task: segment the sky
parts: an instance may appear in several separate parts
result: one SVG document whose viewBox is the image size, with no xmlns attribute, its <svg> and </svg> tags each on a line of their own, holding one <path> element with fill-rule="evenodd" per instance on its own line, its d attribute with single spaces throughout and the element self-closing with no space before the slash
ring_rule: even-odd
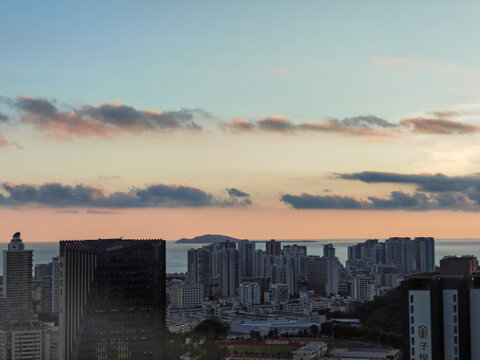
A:
<svg viewBox="0 0 480 360">
<path fill-rule="evenodd" d="M 171 240 L 211 233 L 250 239 L 329 239 L 404 236 L 434 236 L 438 238 L 478 238 L 480 231 L 480 49 L 472 44 L 480 30 L 480 3 L 473 1 L 305 1 L 163 1 L 3 2 L 0 16 L 0 238 L 8 242 L 14 232 L 21 231 L 25 242 L 105 237 L 160 238 Z"/>
</svg>

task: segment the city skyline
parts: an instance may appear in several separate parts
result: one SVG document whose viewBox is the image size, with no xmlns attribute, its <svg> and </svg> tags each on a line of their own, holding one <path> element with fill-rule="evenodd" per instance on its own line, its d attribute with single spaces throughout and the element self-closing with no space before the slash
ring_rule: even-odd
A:
<svg viewBox="0 0 480 360">
<path fill-rule="evenodd" d="M 4 55 L 0 60 L 0 167 L 0 236 L 7 240 L 13 231 L 21 231 L 31 242 L 81 238 L 118 237 L 162 238 L 172 240 L 206 234 L 224 234 L 243 239 L 325 239 L 380 238 L 409 235 L 443 238 L 479 238 L 480 178 L 478 173 L 480 93 L 480 51 L 469 43 L 479 27 L 476 17 L 480 4 L 436 2 L 388 4 L 378 1 L 347 3 L 313 2 L 298 4 L 269 1 L 229 4 L 216 1 L 182 4 L 172 2 L 132 4 L 125 2 L 86 2 L 79 4 L 6 4 L 0 16 L 0 32 L 13 35 L 0 39 Z"/>
</svg>

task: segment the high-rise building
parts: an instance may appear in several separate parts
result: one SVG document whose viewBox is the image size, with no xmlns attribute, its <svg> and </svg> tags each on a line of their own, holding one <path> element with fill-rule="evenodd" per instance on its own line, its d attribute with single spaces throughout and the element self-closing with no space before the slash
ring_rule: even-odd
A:
<svg viewBox="0 0 480 360">
<path fill-rule="evenodd" d="M 251 278 L 255 276 L 255 270 L 256 252 L 255 243 L 247 240 L 241 240 L 238 244 L 239 257 L 240 263 L 240 270 L 242 279 L 247 278 Z"/>
<path fill-rule="evenodd" d="M 165 348 L 164 344 L 166 319 L 165 242 L 160 240 L 97 239 L 99 240 L 60 241 L 60 314 L 59 318 L 60 328 L 60 360 L 122 359 L 163 359 Z"/>
<path fill-rule="evenodd" d="M 211 272 L 211 248 L 207 247 L 203 247 L 198 249 L 190 249 L 188 252 L 188 264 L 187 283 L 190 284 L 202 285 L 203 293 L 203 297 L 206 297 L 210 295 L 212 273 Z"/>
<path fill-rule="evenodd" d="M 399 272 L 406 274 L 411 273 L 414 269 L 414 244 L 409 237 L 393 237 L 385 240 L 386 248 L 386 256 L 387 264 L 392 264 L 396 265 Z"/>
<path fill-rule="evenodd" d="M 178 284 L 170 287 L 170 303 L 172 307 L 177 308 L 193 308 L 202 304 L 204 299 L 203 294 L 203 286 L 199 284 Z"/>
<path fill-rule="evenodd" d="M 58 313 L 59 295 L 59 268 L 58 257 L 54 257 L 50 263 L 44 264 L 39 264 L 35 266 L 35 279 L 41 288 L 41 297 L 38 312 L 47 313 Z"/>
<path fill-rule="evenodd" d="M 255 277 L 261 277 L 261 278 L 265 277 L 265 252 L 262 250 L 256 250 L 255 259 Z"/>
<path fill-rule="evenodd" d="M 8 246 L 8 250 L 3 250 L 3 294 L 8 300 L 10 310 L 21 308 L 32 310 L 33 304 L 32 292 L 33 288 L 32 283 L 32 272 L 33 250 L 25 250 L 24 245 L 22 241 L 20 232 L 16 232 L 13 236 Z"/>
<path fill-rule="evenodd" d="M 414 266 L 414 270 L 419 271 L 433 271 L 435 268 L 435 246 L 433 237 L 417 237 L 413 240 L 414 246 L 414 259 L 415 263 Z"/>
<path fill-rule="evenodd" d="M 281 253 L 281 243 L 272 239 L 272 240 L 266 242 L 266 251 L 267 255 L 274 256 L 279 256 Z"/>
<path fill-rule="evenodd" d="M 333 259 L 336 257 L 335 254 L 335 249 L 333 245 L 334 244 L 325 244 L 323 247 L 323 257 L 329 259 Z"/>
<path fill-rule="evenodd" d="M 232 297 L 236 296 L 237 292 L 240 282 L 240 271 L 238 251 L 233 248 L 223 248 L 218 253 L 219 257 L 220 271 L 220 295 L 224 297 Z"/>
<path fill-rule="evenodd" d="M 404 359 L 411 360 L 428 359 L 449 360 L 480 359 L 480 291 L 480 273 L 470 272 L 464 266 L 454 267 L 458 262 L 446 258 L 447 262 L 441 263 L 441 273 L 422 273 L 409 276 L 402 283 L 402 315 L 404 348 L 403 353 Z M 444 264 L 449 267 L 447 271 L 442 268 Z"/>
<path fill-rule="evenodd" d="M 332 259 L 316 256 L 309 256 L 307 259 L 308 288 L 314 291 L 317 295 L 326 296 L 338 294 L 338 285 L 340 281 L 340 273 L 342 266 L 337 258 Z"/>
</svg>

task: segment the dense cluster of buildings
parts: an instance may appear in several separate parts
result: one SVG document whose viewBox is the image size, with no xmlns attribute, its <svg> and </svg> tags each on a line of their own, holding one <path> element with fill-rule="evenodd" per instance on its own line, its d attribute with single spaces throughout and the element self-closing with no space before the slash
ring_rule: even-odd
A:
<svg viewBox="0 0 480 360">
<path fill-rule="evenodd" d="M 33 251 L 26 249 L 19 233 L 15 233 L 7 249 L 3 253 L 3 273 L 0 303 L 0 360 L 15 360 L 19 359 L 40 360 L 145 359 L 163 359 L 165 354 L 166 296 L 165 241 L 161 240 L 142 240 L 104 239 L 60 242 L 60 255 L 47 264 L 37 264 L 33 273 Z M 191 306 L 189 302 L 181 306 Z"/>
<path fill-rule="evenodd" d="M 404 238 L 389 238 L 384 242 L 374 239 L 348 247 L 348 260 L 345 267 L 337 258 L 332 244 L 324 245 L 323 256 L 307 255 L 307 246 L 287 245 L 281 246 L 280 242 L 273 240 L 266 242 L 264 250 L 256 249 L 256 242 L 244 240 L 237 243 L 229 241 L 207 245 L 197 249 L 188 250 L 188 272 L 184 286 L 202 286 L 204 298 L 238 298 L 243 305 L 252 305 L 268 302 L 284 302 L 296 297 L 302 292 L 309 291 L 318 296 L 328 297 L 338 295 L 360 301 L 370 301 L 376 295 L 398 285 L 405 275 L 421 271 L 430 271 L 434 269 L 434 239 L 430 237 Z M 202 304 L 202 299 L 198 299 L 198 305 Z"/>
<path fill-rule="evenodd" d="M 247 335 L 254 331 L 263 336 L 275 331 L 283 335 L 291 335 L 309 331 L 314 326 L 320 327 L 326 320 L 326 312 L 349 312 L 357 305 L 402 283 L 404 338 L 404 356 L 410 360 L 480 358 L 480 309 L 480 275 L 476 258 L 469 256 L 444 258 L 436 269 L 434 239 L 429 237 L 405 238 L 390 238 L 382 242 L 373 238 L 348 247 L 348 259 L 345 265 L 340 262 L 332 244 L 324 244 L 322 256 L 308 255 L 306 246 L 283 244 L 274 240 L 265 242 L 265 250 L 256 248 L 256 242 L 246 240 L 218 242 L 188 251 L 188 271 L 185 275 L 173 276 L 167 281 L 165 263 L 165 241 L 159 240 L 99 239 L 60 242 L 59 255 L 46 264 L 33 265 L 33 251 L 25 248 L 19 233 L 15 233 L 3 255 L 3 272 L 0 291 L 0 360 L 27 359 L 37 360 L 122 359 L 160 359 L 165 356 L 164 331 L 186 332 L 214 314 L 229 325 L 233 335 Z M 303 352 L 315 352 L 307 346 Z"/>
<path fill-rule="evenodd" d="M 307 246 L 286 244 L 273 240 L 265 242 L 265 250 L 256 248 L 257 242 L 242 240 L 237 242 L 227 241 L 207 245 L 188 251 L 188 271 L 184 279 L 170 279 L 168 289 L 170 301 L 167 318 L 171 331 L 187 331 L 211 315 L 217 315 L 236 329 L 264 328 L 273 319 L 282 317 L 284 324 L 295 322 L 291 329 L 313 325 L 304 319 L 315 317 L 317 326 L 326 320 L 317 314 L 329 312 L 350 312 L 363 302 L 373 300 L 374 296 L 382 294 L 398 286 L 407 274 L 434 270 L 434 239 L 430 237 L 405 238 L 395 237 L 382 242 L 374 238 L 348 247 L 348 259 L 345 265 L 340 262 L 332 244 L 324 244 L 323 256 L 307 254 Z"/>
</svg>

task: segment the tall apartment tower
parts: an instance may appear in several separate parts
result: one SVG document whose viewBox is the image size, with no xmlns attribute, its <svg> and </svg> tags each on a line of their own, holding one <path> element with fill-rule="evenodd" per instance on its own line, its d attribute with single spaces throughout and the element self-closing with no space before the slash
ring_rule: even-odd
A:
<svg viewBox="0 0 480 360">
<path fill-rule="evenodd" d="M 25 250 L 24 245 L 22 241 L 20 232 L 16 232 L 13 236 L 8 246 L 8 250 L 3 250 L 3 296 L 8 298 L 9 310 L 24 308 L 31 310 L 33 305 L 32 290 L 32 272 L 33 250 Z"/>
<path fill-rule="evenodd" d="M 316 256 L 309 256 L 307 262 L 308 288 L 314 291 L 317 295 L 326 296 L 334 295 L 338 294 L 338 285 L 340 281 L 340 272 L 342 268 L 341 264 L 336 258 L 332 259 Z"/>
<path fill-rule="evenodd" d="M 220 267 L 220 292 L 221 296 L 226 297 L 232 297 L 236 296 L 237 290 L 239 286 L 240 282 L 240 271 L 238 251 L 233 248 L 225 248 L 220 250 L 218 254 Z"/>
<path fill-rule="evenodd" d="M 334 244 L 325 244 L 323 247 L 323 257 L 329 259 L 333 259 L 336 257 L 335 254 L 335 249 L 333 245 Z"/>
<path fill-rule="evenodd" d="M 59 309 L 59 266 L 58 257 L 54 257 L 50 263 L 44 264 L 39 264 L 35 266 L 35 278 L 41 287 L 41 299 L 38 310 L 43 313 L 58 313 Z"/>
<path fill-rule="evenodd" d="M 204 247 L 197 249 L 190 249 L 187 256 L 188 262 L 187 284 L 202 285 L 203 290 L 203 297 L 206 297 L 210 295 L 211 288 L 210 284 L 212 275 L 211 262 L 211 251 L 209 247 Z"/>
<path fill-rule="evenodd" d="M 396 266 L 399 272 L 406 274 L 411 273 L 414 269 L 414 242 L 408 237 L 393 237 L 385 240 L 386 248 L 386 256 L 387 264 L 392 264 Z"/>
<path fill-rule="evenodd" d="M 415 270 L 420 271 L 433 271 L 435 268 L 435 245 L 433 237 L 417 237 L 413 240 L 414 244 L 414 252 L 415 266 Z"/>
<path fill-rule="evenodd" d="M 272 239 L 272 240 L 266 242 L 266 251 L 267 255 L 272 256 L 279 256 L 281 253 L 281 243 Z"/>
<path fill-rule="evenodd" d="M 250 278 L 255 276 L 256 247 L 254 242 L 246 240 L 241 240 L 238 244 L 239 255 L 240 259 L 240 269 L 242 278 Z"/>
<path fill-rule="evenodd" d="M 60 360 L 129 359 L 163 359 L 165 350 L 164 342 L 166 321 L 165 244 L 164 240 L 144 240 L 98 239 L 99 240 L 61 241 L 59 258 L 60 266 L 60 350 Z"/>
</svg>

